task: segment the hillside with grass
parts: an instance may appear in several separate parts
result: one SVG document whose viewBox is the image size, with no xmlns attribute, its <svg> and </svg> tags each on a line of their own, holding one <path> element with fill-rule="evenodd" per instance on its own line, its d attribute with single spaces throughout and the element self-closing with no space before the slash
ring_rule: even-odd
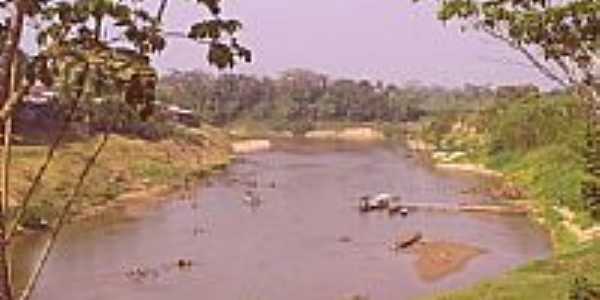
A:
<svg viewBox="0 0 600 300">
<path fill-rule="evenodd" d="M 582 191 L 587 178 L 585 159 L 586 128 L 584 120 L 585 109 L 581 102 L 567 95 L 533 95 L 500 102 L 486 110 L 474 113 L 450 112 L 439 114 L 427 121 L 418 135 L 431 147 L 432 156 L 440 163 L 476 164 L 503 173 L 505 180 L 524 191 L 521 197 L 515 201 L 526 202 L 531 209 L 531 217 L 546 226 L 551 233 L 555 250 L 554 256 L 546 260 L 531 263 L 498 279 L 485 282 L 467 290 L 440 296 L 435 299 L 598 299 L 599 294 L 600 270 L 594 266 L 600 257 L 598 208 L 587 200 Z"/>
</svg>

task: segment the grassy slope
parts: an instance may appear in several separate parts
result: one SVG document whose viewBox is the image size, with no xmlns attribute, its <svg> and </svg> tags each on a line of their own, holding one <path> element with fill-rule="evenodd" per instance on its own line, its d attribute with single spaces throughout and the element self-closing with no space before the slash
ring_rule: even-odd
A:
<svg viewBox="0 0 600 300">
<path fill-rule="evenodd" d="M 439 299 L 569 299 L 569 294 L 573 289 L 573 281 L 576 276 L 584 276 L 593 283 L 600 283 L 600 241 L 583 244 L 578 244 L 574 235 L 566 230 L 561 224 L 562 219 L 552 208 L 557 205 L 567 207 L 576 214 L 576 222 L 583 227 L 592 225 L 592 220 L 583 208 L 580 192 L 580 187 L 584 177 L 582 157 L 578 154 L 578 148 L 581 143 L 582 125 L 569 115 L 557 113 L 569 106 L 571 102 L 567 101 L 553 103 L 515 104 L 507 108 L 504 113 L 484 120 L 489 123 L 485 140 L 498 140 L 503 147 L 501 151 L 489 151 L 489 147 L 480 147 L 470 158 L 493 169 L 504 172 L 510 180 L 525 188 L 533 200 L 538 212 L 536 217 L 541 218 L 552 233 L 555 250 L 555 255 L 547 260 L 535 262 L 508 273 L 497 279 L 485 282 L 468 289 L 435 297 Z M 529 132 L 539 133 L 534 146 L 526 149 L 518 149 L 518 143 L 526 138 L 531 138 Z M 544 115 L 533 115 L 546 109 Z M 462 140 L 457 142 L 465 142 L 463 134 Z M 469 143 L 463 143 L 469 149 Z"/>
<path fill-rule="evenodd" d="M 526 188 L 534 200 L 534 204 L 538 210 L 538 218 L 542 219 L 546 226 L 551 230 L 555 251 L 560 253 L 569 251 L 577 246 L 577 241 L 573 234 L 566 231 L 560 223 L 563 219 L 553 208 L 557 206 L 567 207 L 576 214 L 576 223 L 583 227 L 592 225 L 592 220 L 583 207 L 580 192 L 582 182 L 584 178 L 583 163 L 573 151 L 563 145 L 553 145 L 539 148 L 524 154 L 504 154 L 489 158 L 488 166 L 508 174 L 509 179 Z"/>
<path fill-rule="evenodd" d="M 600 260 L 600 241 L 591 244 L 581 245 L 568 253 L 560 255 L 548 260 L 534 262 L 491 281 L 487 281 L 469 289 L 439 296 L 434 298 L 441 300 L 456 299 L 473 300 L 496 299 L 525 299 L 530 300 L 569 299 L 575 277 L 584 275 L 592 282 L 600 282 L 600 271 L 598 267 Z"/>
<path fill-rule="evenodd" d="M 230 161 L 227 138 L 216 129 L 206 128 L 197 131 L 178 130 L 179 134 L 169 139 L 155 142 L 118 136 L 112 136 L 86 181 L 77 207 L 79 211 L 101 207 L 125 194 L 161 186 L 171 190 L 183 186 L 186 176 L 196 177 L 203 176 L 215 168 L 220 168 Z M 86 158 L 90 156 L 98 139 L 90 139 L 83 141 L 70 143 L 61 147 L 50 166 L 40 188 L 35 195 L 29 214 L 28 219 L 40 217 L 51 218 L 62 208 L 65 199 L 82 168 Z M 47 146 L 15 146 L 14 151 L 14 170 L 13 170 L 11 199 L 21 199 L 42 161 L 47 149 Z"/>
</svg>

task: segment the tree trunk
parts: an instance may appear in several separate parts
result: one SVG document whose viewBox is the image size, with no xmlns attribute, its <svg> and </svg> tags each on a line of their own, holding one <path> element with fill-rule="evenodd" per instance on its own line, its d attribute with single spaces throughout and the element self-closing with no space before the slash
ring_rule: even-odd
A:
<svg viewBox="0 0 600 300">
<path fill-rule="evenodd" d="M 8 243 L 9 245 L 8 228 L 10 223 L 9 212 L 9 174 L 11 154 L 12 117 L 10 117 L 5 121 L 4 128 L 4 140 L 1 176 L 2 182 L 2 192 L 0 202 L 0 215 L 2 218 L 0 221 L 0 283 L 0 300 L 12 300 L 12 274 Z"/>
<path fill-rule="evenodd" d="M 9 115 L 4 124 L 4 137 L 3 154 L 1 166 L 1 171 L 2 191 L 0 201 L 0 274 L 0 300 L 12 300 L 12 271 L 8 245 L 10 241 L 8 234 L 8 228 L 10 223 L 9 200 L 9 187 L 11 151 L 12 123 L 12 117 Z M 8 95 L 14 92 L 15 84 L 15 73 L 17 62 L 13 61 L 9 75 L 11 80 L 8 91 Z"/>
<path fill-rule="evenodd" d="M 9 254 L 9 246 L 10 240 L 8 234 L 8 230 L 10 223 L 9 202 L 9 173 L 11 153 L 12 116 L 8 115 L 4 123 L 4 142 L 1 174 L 2 184 L 2 191 L 0 203 L 0 300 L 13 300 L 12 281 L 11 279 L 12 275 L 11 260 Z M 0 62 L 7 71 L 1 74 L 0 83 L 2 91 L 0 95 L 0 99 L 2 106 L 6 106 L 11 95 L 16 92 L 17 82 L 18 54 L 24 20 L 24 14 L 20 6 L 20 1 L 15 1 L 15 8 L 16 10 L 10 20 L 10 28 L 8 42 L 5 46 Z"/>
<path fill-rule="evenodd" d="M 10 273 L 11 271 L 8 253 L 8 244 L 3 241 L 0 245 L 0 300 L 12 300 L 13 298 L 12 289 L 10 279 Z"/>
<path fill-rule="evenodd" d="M 2 193 L 0 201 L 0 216 L 2 216 L 0 227 L 1 238 L 0 241 L 0 300 L 12 300 L 12 283 L 11 264 L 8 246 L 10 240 L 9 239 L 7 230 L 10 223 L 9 220 L 9 176 L 11 153 L 12 118 L 9 117 L 5 122 L 4 127 L 4 140 L 2 166 Z"/>
</svg>

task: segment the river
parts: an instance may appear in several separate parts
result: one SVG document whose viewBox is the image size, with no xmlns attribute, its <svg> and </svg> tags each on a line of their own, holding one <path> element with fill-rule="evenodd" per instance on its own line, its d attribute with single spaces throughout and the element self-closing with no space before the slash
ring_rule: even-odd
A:
<svg viewBox="0 0 600 300">
<path fill-rule="evenodd" d="M 125 216 L 121 213 L 110 213 L 91 221 L 71 225 L 64 231 L 33 298 L 48 300 L 244 299 L 335 300 L 357 294 L 366 295 L 371 299 L 411 299 L 470 285 L 551 253 L 547 233 L 524 217 L 476 214 L 417 212 L 405 218 L 376 213 L 358 214 L 355 200 L 363 194 L 381 192 L 396 194 L 409 201 L 453 203 L 478 200 L 478 196 L 461 193 L 465 188 L 476 186 L 484 179 L 473 176 L 439 173 L 406 156 L 403 148 L 386 145 L 363 146 L 327 143 L 312 144 L 303 141 L 278 145 L 271 151 L 246 155 L 223 174 L 209 179 L 194 190 L 189 199 L 172 199 L 135 216 Z M 422 280 L 415 271 L 413 255 L 392 252 L 388 245 L 400 231 L 421 230 L 427 239 L 458 242 L 484 249 L 485 253 L 473 259 L 461 270 L 435 281 Z M 24 273 L 42 241 L 32 237 L 24 241 L 17 254 L 20 263 L 16 268 Z M 263 200 L 260 206 L 250 208 L 241 201 L 245 191 L 252 188 L 238 181 L 257 181 L 255 190 Z M 176 265 L 179 259 L 192 262 L 192 266 L 181 268 Z"/>
</svg>

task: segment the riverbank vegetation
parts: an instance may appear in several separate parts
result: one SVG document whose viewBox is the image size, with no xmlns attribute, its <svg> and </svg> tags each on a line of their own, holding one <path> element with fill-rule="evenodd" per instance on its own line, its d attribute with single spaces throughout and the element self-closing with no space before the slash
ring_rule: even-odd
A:
<svg viewBox="0 0 600 300">
<path fill-rule="evenodd" d="M 429 145 L 433 156 L 440 162 L 450 162 L 482 165 L 487 168 L 503 172 L 505 179 L 524 191 L 521 201 L 526 201 L 532 209 L 532 216 L 550 229 L 555 247 L 555 255 L 550 259 L 534 263 L 507 274 L 496 280 L 489 281 L 467 290 L 439 297 L 439 299 L 480 299 L 488 297 L 495 299 L 565 299 L 578 293 L 584 293 L 586 288 L 597 292 L 596 283 L 600 282 L 600 273 L 592 264 L 600 255 L 598 223 L 593 204 L 586 201 L 582 193 L 585 180 L 585 155 L 586 125 L 582 115 L 586 112 L 581 102 L 565 93 L 535 94 L 501 101 L 485 110 L 474 112 L 443 112 L 429 119 L 417 135 Z M 580 286 L 586 281 L 589 286 Z M 594 299 L 590 298 L 570 298 L 575 299 Z"/>
<path fill-rule="evenodd" d="M 510 179 L 523 185 L 529 192 L 541 221 L 551 229 L 559 255 L 545 262 L 510 274 L 505 279 L 485 285 L 456 296 L 457 299 L 468 298 L 561 299 L 599 299 L 598 271 L 586 267 L 595 263 L 590 258 L 596 258 L 600 249 L 596 241 L 600 235 L 600 228 L 597 224 L 600 217 L 600 125 L 598 83 L 598 53 L 600 46 L 597 42 L 600 31 L 596 24 L 599 3 L 591 0 L 556 2 L 521 1 L 517 2 L 495 1 L 474 2 L 458 0 L 449 0 L 440 4 L 437 17 L 444 22 L 458 21 L 466 29 L 476 30 L 503 43 L 520 54 L 545 77 L 552 81 L 573 97 L 571 104 L 558 102 L 543 96 L 537 103 L 506 108 L 493 123 L 494 117 L 479 124 L 484 130 L 483 135 L 487 140 L 479 156 L 489 166 L 505 171 Z M 568 286 L 558 277 L 573 277 L 584 276 Z M 515 286 L 506 283 L 516 279 L 527 285 Z M 558 264 L 566 268 L 539 268 L 540 265 L 552 266 Z M 506 288 L 512 288 L 509 294 L 501 292 Z M 581 284 L 596 280 L 594 285 Z M 551 280 L 539 280 L 544 277 Z"/>
<path fill-rule="evenodd" d="M 533 205 L 543 213 L 545 221 L 559 225 L 561 217 L 556 208 L 565 208 L 577 215 L 573 220 L 585 229 L 594 225 L 594 206 L 587 202 L 582 195 L 582 186 L 585 179 L 584 153 L 586 126 L 581 116 L 584 112 L 581 103 L 565 94 L 545 95 L 533 94 L 529 96 L 500 102 L 486 110 L 475 113 L 459 113 L 453 112 L 443 113 L 430 120 L 421 133 L 421 137 L 433 147 L 433 154 L 438 160 L 481 164 L 489 168 L 503 172 L 508 180 L 527 190 L 527 198 L 534 199 Z M 569 237 L 556 234 L 558 248 L 568 247 Z"/>
</svg>

